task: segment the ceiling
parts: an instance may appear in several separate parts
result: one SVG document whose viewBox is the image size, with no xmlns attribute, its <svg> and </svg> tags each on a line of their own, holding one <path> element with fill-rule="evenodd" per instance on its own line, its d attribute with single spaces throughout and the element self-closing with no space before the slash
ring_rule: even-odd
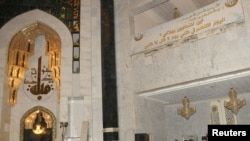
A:
<svg viewBox="0 0 250 141">
<path fill-rule="evenodd" d="M 229 94 L 230 88 L 234 88 L 236 91 L 238 95 L 240 95 L 245 94 L 250 92 L 250 69 L 248 70 L 240 71 L 213 77 L 201 80 L 197 80 L 180 84 L 175 85 L 162 88 L 159 89 L 141 93 L 140 96 L 144 97 L 144 98 L 148 99 L 162 103 L 166 105 L 170 105 L 181 104 L 182 100 L 185 96 L 189 98 L 191 102 L 198 102 L 216 99 L 225 98 L 229 98 Z"/>
<path fill-rule="evenodd" d="M 132 15 L 134 15 L 135 29 L 135 33 L 139 33 L 144 31 L 152 27 L 156 26 L 160 24 L 175 19 L 173 18 L 174 8 L 177 8 L 179 12 L 180 16 L 190 13 L 205 6 L 217 1 L 218 0 L 151 0 L 153 1 L 145 0 L 138 0 L 133 3 L 133 4 L 137 5 L 132 12 Z"/>
</svg>

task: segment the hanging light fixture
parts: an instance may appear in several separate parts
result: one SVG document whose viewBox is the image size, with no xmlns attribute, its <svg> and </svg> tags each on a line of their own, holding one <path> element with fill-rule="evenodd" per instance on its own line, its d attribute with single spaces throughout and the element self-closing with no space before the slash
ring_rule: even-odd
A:
<svg viewBox="0 0 250 141">
<path fill-rule="evenodd" d="M 196 108 L 195 107 L 191 107 L 189 106 L 190 102 L 190 100 L 185 96 L 182 102 L 183 106 L 183 107 L 178 109 L 177 111 L 177 115 L 178 114 L 182 116 L 187 119 L 190 119 L 188 118 L 196 112 Z"/>
<path fill-rule="evenodd" d="M 234 88 L 231 88 L 229 92 L 230 101 L 226 102 L 225 100 L 224 104 L 225 108 L 226 108 L 230 110 L 235 114 L 237 114 L 240 108 L 244 106 L 245 104 L 246 106 L 246 101 L 244 98 L 243 100 L 237 99 L 237 93 Z"/>
<path fill-rule="evenodd" d="M 38 135 L 45 134 L 46 133 L 47 123 L 46 123 L 44 118 L 42 112 L 38 111 L 36 118 L 33 124 L 33 133 Z"/>
</svg>

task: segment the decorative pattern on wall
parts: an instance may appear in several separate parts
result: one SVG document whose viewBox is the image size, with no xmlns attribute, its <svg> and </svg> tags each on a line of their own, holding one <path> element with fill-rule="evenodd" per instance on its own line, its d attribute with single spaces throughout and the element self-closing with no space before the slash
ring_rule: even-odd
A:
<svg viewBox="0 0 250 141">
<path fill-rule="evenodd" d="M 58 102 L 60 98 L 60 83 L 61 49 L 61 42 L 59 36 L 50 28 L 44 25 L 38 23 L 25 28 L 19 32 L 13 37 L 9 47 L 8 56 L 8 80 L 10 92 L 9 97 L 9 104 L 14 105 L 17 101 L 17 92 L 19 88 L 21 82 L 24 80 L 25 91 L 29 91 L 31 94 L 36 95 L 38 100 L 42 100 L 42 95 L 47 94 L 55 90 L 53 89 L 57 87 Z M 48 60 L 46 62 L 42 62 L 42 56 Z M 47 66 L 46 68 L 42 68 L 42 64 L 46 64 Z M 36 61 L 30 61 L 32 60 L 38 60 Z"/>
<path fill-rule="evenodd" d="M 236 116 L 232 111 L 227 109 L 227 108 L 224 107 L 224 102 L 228 100 L 226 99 L 217 99 L 219 100 L 214 100 L 210 102 L 210 107 L 211 119 L 211 123 L 214 124 L 225 125 L 223 124 L 232 125 L 237 124 L 237 120 Z"/>
<path fill-rule="evenodd" d="M 0 0 L 0 27 L 1 27 L 10 20 L 14 17 L 18 15 L 31 10 L 38 9 L 42 10 L 56 17 L 62 21 L 68 28 L 72 34 L 72 39 L 74 43 L 73 46 L 73 55 L 72 62 L 73 60 L 72 72 L 75 73 L 79 73 L 80 71 L 80 0 L 44 0 L 46 1 L 38 0 Z"/>
</svg>

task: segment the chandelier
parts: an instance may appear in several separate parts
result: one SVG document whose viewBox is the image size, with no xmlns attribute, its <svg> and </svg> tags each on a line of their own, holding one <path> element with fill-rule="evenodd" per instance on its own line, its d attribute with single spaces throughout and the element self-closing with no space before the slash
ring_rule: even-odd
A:
<svg viewBox="0 0 250 141">
<path fill-rule="evenodd" d="M 42 112 L 39 111 L 37 114 L 36 118 L 33 124 L 33 133 L 39 135 L 47 133 L 46 132 L 47 127 L 47 123 L 46 123 L 44 118 Z"/>
<path fill-rule="evenodd" d="M 237 93 L 234 88 L 231 88 L 229 92 L 229 95 L 230 99 L 227 103 L 225 100 L 224 104 L 225 108 L 229 109 L 230 110 L 235 114 L 237 114 L 240 108 L 244 106 L 245 104 L 246 106 L 246 101 L 244 98 L 243 100 L 237 99 Z"/>
<path fill-rule="evenodd" d="M 196 112 L 196 108 L 194 107 L 190 107 L 190 100 L 185 96 L 182 102 L 183 106 L 183 107 L 178 109 L 177 112 L 177 114 L 182 116 L 187 119 L 190 119 L 188 118 Z"/>
</svg>

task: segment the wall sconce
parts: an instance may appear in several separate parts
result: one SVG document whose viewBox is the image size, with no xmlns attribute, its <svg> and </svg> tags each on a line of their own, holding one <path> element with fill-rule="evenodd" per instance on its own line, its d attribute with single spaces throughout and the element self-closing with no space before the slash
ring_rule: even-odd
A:
<svg viewBox="0 0 250 141">
<path fill-rule="evenodd" d="M 143 38 L 143 34 L 141 33 L 139 33 L 135 35 L 134 40 L 137 41 L 141 40 Z"/>
<path fill-rule="evenodd" d="M 65 132 L 66 134 L 66 129 L 68 125 L 68 122 L 60 122 L 60 128 L 62 128 L 62 141 L 64 140 Z"/>
<path fill-rule="evenodd" d="M 241 100 L 237 99 L 237 92 L 233 89 L 235 88 L 231 88 L 229 92 L 230 101 L 226 102 L 225 100 L 224 105 L 225 107 L 230 110 L 235 114 L 237 114 L 239 110 L 242 106 L 246 105 L 246 101 L 245 99 Z"/>
<path fill-rule="evenodd" d="M 177 115 L 178 114 L 182 116 L 187 119 L 190 119 L 188 118 L 196 112 L 196 108 L 195 107 L 191 107 L 189 106 L 190 102 L 188 98 L 185 96 L 182 102 L 183 106 L 183 108 L 179 108 L 177 111 Z"/>
<path fill-rule="evenodd" d="M 239 0 L 227 0 L 227 3 L 226 1 L 225 6 L 230 7 L 232 7 L 236 5 L 238 1 Z"/>
<path fill-rule="evenodd" d="M 179 8 L 174 8 L 173 18 L 175 19 L 180 17 L 180 13 L 178 9 Z"/>
</svg>

